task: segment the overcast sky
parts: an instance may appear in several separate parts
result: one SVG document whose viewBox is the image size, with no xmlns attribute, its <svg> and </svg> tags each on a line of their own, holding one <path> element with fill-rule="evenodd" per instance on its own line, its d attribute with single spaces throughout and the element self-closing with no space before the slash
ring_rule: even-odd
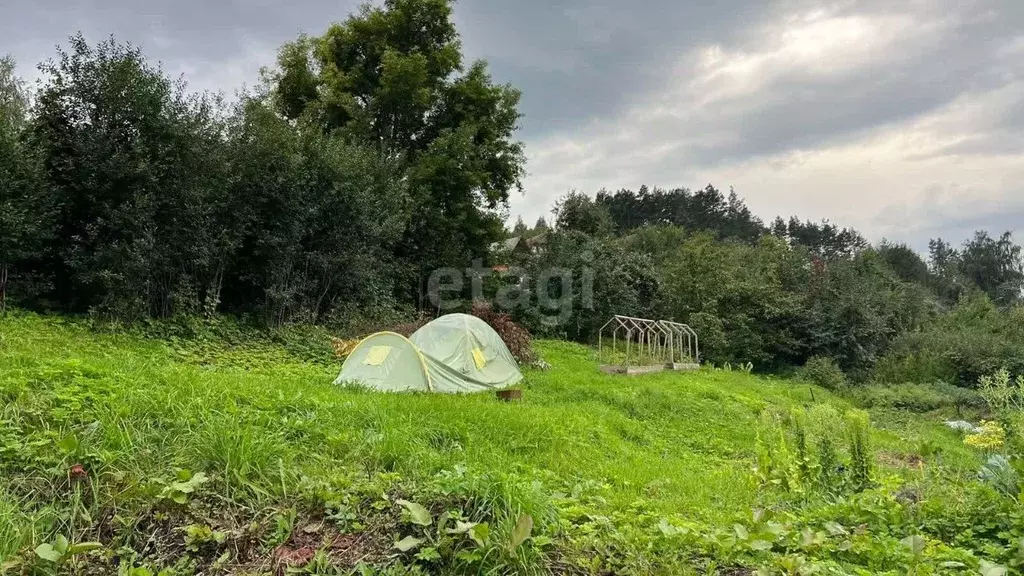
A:
<svg viewBox="0 0 1024 576">
<path fill-rule="evenodd" d="M 533 222 L 565 191 L 650 187 L 733 187 L 763 219 L 792 214 L 855 226 L 873 241 L 885 237 L 925 248 L 928 238 L 940 235 L 957 243 L 975 229 L 1014 230 L 1024 242 L 1024 0 L 904 0 L 900 1 L 726 0 L 461 0 L 454 11 L 468 57 L 488 59 L 496 81 L 512 83 L 523 91 L 521 133 L 529 158 L 525 194 L 512 199 L 512 213 Z M 9 3 L 0 22 L 0 51 L 13 53 L 24 76 L 33 77 L 35 64 L 53 55 L 55 46 L 80 29 L 92 42 L 111 34 L 138 44 L 171 74 L 183 74 L 193 88 L 232 92 L 244 83 L 255 84 L 260 66 L 273 64 L 277 46 L 301 33 L 320 34 L 329 22 L 345 19 L 357 1 L 37 0 Z"/>
</svg>

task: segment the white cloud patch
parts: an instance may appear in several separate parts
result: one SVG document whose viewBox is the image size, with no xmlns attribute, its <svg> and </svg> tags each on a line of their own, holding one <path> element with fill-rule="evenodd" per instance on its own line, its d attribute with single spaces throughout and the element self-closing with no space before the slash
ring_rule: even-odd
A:
<svg viewBox="0 0 1024 576">
<path fill-rule="evenodd" d="M 828 16 L 825 12 L 818 10 L 810 13 L 789 18 L 780 26 L 772 27 L 760 34 L 763 44 L 753 51 L 738 50 L 731 51 L 721 46 L 710 46 L 702 51 L 697 79 L 691 84 L 688 91 L 703 93 L 702 104 L 735 98 L 753 96 L 776 83 L 784 82 L 796 75 L 819 81 L 830 78 L 841 78 L 854 71 L 866 69 L 894 57 L 893 44 L 907 45 L 933 42 L 942 23 L 932 21 L 923 26 L 908 15 L 855 16 Z M 906 58 L 905 50 L 897 54 Z"/>
<path fill-rule="evenodd" d="M 993 232 L 1001 232 L 1007 226 L 1024 233 L 1024 222 L 1014 224 L 990 217 L 1000 213 L 1024 213 L 1024 195 L 1020 195 L 1024 174 L 1020 151 L 1014 154 L 936 154 L 944 141 L 955 141 L 963 138 L 952 131 L 934 131 L 938 127 L 949 128 L 964 104 L 959 103 L 908 126 L 894 127 L 851 143 L 815 150 L 790 152 L 699 172 L 698 181 L 728 182 L 744 195 L 753 209 L 760 214 L 795 214 L 812 218 L 828 218 L 840 223 L 854 226 L 874 240 L 884 238 L 908 242 L 922 249 L 930 237 L 942 236 L 959 239 L 979 227 L 993 227 Z"/>
<path fill-rule="evenodd" d="M 744 44 L 708 44 L 692 48 L 678 57 L 670 82 L 641 96 L 616 117 L 594 120 L 576 131 L 557 133 L 531 145 L 526 197 L 513 198 L 513 214 L 522 213 L 529 222 L 548 210 L 556 197 L 573 188 L 593 193 L 602 188 L 651 186 L 734 187 L 763 218 L 792 214 L 854 226 L 874 240 L 886 237 L 924 247 L 929 236 L 941 235 L 958 240 L 977 227 L 1017 226 L 1024 232 L 1024 225 L 992 216 L 1024 211 L 1024 38 L 1002 32 L 1004 23 L 991 2 L 975 2 L 958 12 L 941 3 L 912 2 L 901 12 L 860 10 L 860 6 L 811 10 L 752 27 Z"/>
</svg>

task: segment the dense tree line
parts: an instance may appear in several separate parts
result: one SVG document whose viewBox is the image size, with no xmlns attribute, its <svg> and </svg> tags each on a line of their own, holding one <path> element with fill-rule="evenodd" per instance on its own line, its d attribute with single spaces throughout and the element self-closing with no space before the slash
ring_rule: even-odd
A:
<svg viewBox="0 0 1024 576">
<path fill-rule="evenodd" d="M 41 68 L 43 83 L 30 98 L 8 58 L 0 67 L 0 271 L 0 293 L 25 305 L 133 319 L 220 311 L 254 314 L 273 324 L 289 321 L 325 321 L 360 309 L 422 306 L 425 275 L 438 266 L 468 264 L 500 236 L 509 193 L 519 187 L 524 162 L 521 144 L 514 139 L 519 92 L 491 81 L 484 62 L 464 64 L 448 0 L 390 0 L 382 6 L 365 9 L 316 38 L 302 37 L 281 49 L 278 64 L 259 91 L 229 106 L 215 96 L 190 93 L 183 82 L 171 80 L 135 47 L 110 40 L 92 46 L 80 35 Z"/>
<path fill-rule="evenodd" d="M 702 335 L 705 358 L 715 362 L 752 362 L 761 369 L 777 370 L 800 365 L 816 355 L 832 358 L 856 379 L 878 378 L 891 381 L 940 380 L 969 384 L 994 367 L 1004 366 L 1024 370 L 1024 277 L 1020 250 L 1008 232 L 995 239 L 982 230 L 957 249 L 940 239 L 932 240 L 928 261 L 906 245 L 887 242 L 872 247 L 857 231 L 832 224 L 777 218 L 766 227 L 733 192 L 727 197 L 711 186 L 694 193 L 687 189 L 602 192 L 594 198 L 572 191 L 555 205 L 556 232 L 550 234 L 545 251 L 532 262 L 534 276 L 549 267 L 594 270 L 592 310 L 584 305 L 583 275 L 578 275 L 568 297 L 573 300 L 571 317 L 557 326 L 544 323 L 545 312 L 537 305 L 519 316 L 535 330 L 582 340 L 594 340 L 601 324 L 613 313 L 688 321 Z"/>
<path fill-rule="evenodd" d="M 727 198 L 713 186 L 709 185 L 703 189 L 692 192 L 686 188 L 672 190 L 650 189 L 643 185 L 636 193 L 626 189 L 611 193 L 603 190 L 596 195 L 596 204 L 605 207 L 616 232 L 623 233 L 640 227 L 662 224 L 673 224 L 689 229 L 705 229 L 714 232 L 718 238 L 732 238 L 750 241 L 760 236 L 763 230 L 762 224 L 732 190 Z M 562 211 L 562 218 L 570 217 L 570 212 Z"/>
<path fill-rule="evenodd" d="M 302 37 L 284 46 L 260 89 L 228 103 L 216 96 L 191 93 L 132 46 L 110 40 L 92 45 L 79 35 L 41 67 L 42 83 L 31 93 L 18 79 L 11 59 L 0 60 L 0 308 L 10 299 L 22 306 L 129 319 L 222 313 L 248 315 L 270 325 L 297 322 L 341 323 L 357 316 L 394 317 L 419 311 L 438 312 L 425 293 L 431 271 L 442 267 L 467 268 L 478 258 L 521 266 L 520 277 L 488 278 L 489 295 L 519 291 L 508 310 L 536 333 L 591 342 L 611 313 L 684 320 L 700 331 L 706 361 L 753 363 L 762 370 L 784 370 L 820 356 L 833 359 L 855 379 L 971 381 L 998 366 L 1024 371 L 1021 251 L 1008 233 L 995 237 L 981 231 L 959 247 L 935 238 L 926 259 L 905 245 L 884 242 L 872 247 L 855 229 L 781 216 L 766 224 L 732 190 L 649 189 L 567 193 L 555 206 L 554 221 L 503 229 L 509 194 L 519 189 L 525 163 L 522 144 L 515 140 L 519 92 L 491 81 L 485 62 L 464 63 L 448 0 L 387 0 L 382 6 L 366 8 L 317 37 Z M 530 238 L 530 253 L 489 255 L 491 244 L 512 234 Z M 467 285 L 461 307 L 473 296 Z"/>
</svg>

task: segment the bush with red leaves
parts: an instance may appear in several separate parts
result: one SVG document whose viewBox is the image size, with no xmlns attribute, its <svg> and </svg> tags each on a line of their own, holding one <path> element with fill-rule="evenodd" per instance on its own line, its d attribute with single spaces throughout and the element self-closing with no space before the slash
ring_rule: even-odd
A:
<svg viewBox="0 0 1024 576">
<path fill-rule="evenodd" d="M 530 365 L 536 361 L 537 357 L 532 347 L 532 336 L 528 330 L 512 320 L 509 314 L 495 311 L 489 302 L 479 301 L 473 301 L 470 313 L 484 321 L 496 331 L 520 365 Z"/>
</svg>

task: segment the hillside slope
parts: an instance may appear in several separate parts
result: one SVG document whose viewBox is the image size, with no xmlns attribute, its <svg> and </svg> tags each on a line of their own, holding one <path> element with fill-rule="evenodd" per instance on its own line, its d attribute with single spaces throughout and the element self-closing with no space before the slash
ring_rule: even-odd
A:
<svg viewBox="0 0 1024 576">
<path fill-rule="evenodd" d="M 136 573 L 281 573 L 288 566 L 311 573 L 345 573 L 359 564 L 364 572 L 577 573 L 714 571 L 716 566 L 779 565 L 791 556 L 843 574 L 859 565 L 874 572 L 896 570 L 917 552 L 913 547 L 874 553 L 873 546 L 900 542 L 914 526 L 892 516 L 899 487 L 925 479 L 942 486 L 967 483 L 980 461 L 951 430 L 916 416 L 887 417 L 870 435 L 877 488 L 847 499 L 818 499 L 802 488 L 777 489 L 766 475 L 765 453 L 781 463 L 764 414 L 801 413 L 827 403 L 838 416 L 850 409 L 845 401 L 808 385 L 732 372 L 666 373 L 633 377 L 600 374 L 591 349 L 562 342 L 537 343 L 551 370 L 526 372 L 523 401 L 503 404 L 491 395 L 380 394 L 330 385 L 340 366 L 328 360 L 307 361 L 275 345 L 216 342 L 199 353 L 193 343 L 95 331 L 83 322 L 16 313 L 0 321 L 0 470 L 12 480 L 0 493 L 0 554 L 14 572 L 108 573 L 136 566 Z M 800 551 L 801 525 L 819 514 L 862 516 L 864 532 L 848 538 L 832 527 L 817 544 Z M 931 536 L 934 561 L 977 567 L 979 558 Z M 102 546 L 45 559 L 33 552 L 41 544 L 61 549 L 58 536 Z M 924 464 L 915 451 L 926 440 L 938 460 Z M 930 488 L 919 499 L 948 497 L 946 488 Z M 769 540 L 753 535 L 764 528 L 773 534 Z M 873 513 L 890 519 L 876 528 Z"/>
</svg>

